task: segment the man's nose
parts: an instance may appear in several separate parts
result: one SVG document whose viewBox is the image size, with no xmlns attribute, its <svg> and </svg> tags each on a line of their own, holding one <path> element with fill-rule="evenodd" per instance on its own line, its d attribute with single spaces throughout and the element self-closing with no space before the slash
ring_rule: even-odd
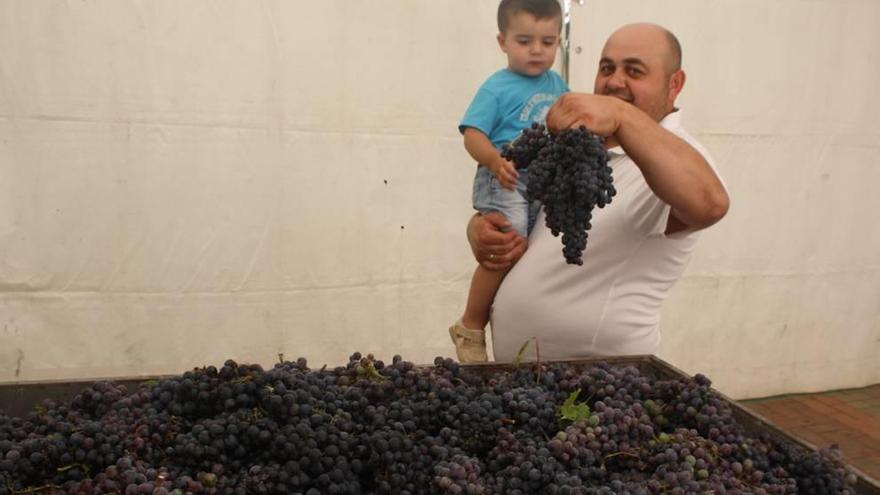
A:
<svg viewBox="0 0 880 495">
<path fill-rule="evenodd" d="M 620 70 L 615 70 L 613 74 L 608 78 L 607 85 L 613 88 L 622 88 L 626 86 L 626 81 L 623 72 Z"/>
</svg>

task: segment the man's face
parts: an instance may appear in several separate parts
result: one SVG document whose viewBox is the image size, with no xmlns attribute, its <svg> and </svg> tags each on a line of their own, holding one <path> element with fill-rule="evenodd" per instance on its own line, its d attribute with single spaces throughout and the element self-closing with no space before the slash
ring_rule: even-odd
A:
<svg viewBox="0 0 880 495">
<path fill-rule="evenodd" d="M 507 29 L 498 35 L 498 41 L 499 45 L 508 58 L 509 69 L 520 74 L 530 76 L 537 76 L 550 69 L 553 65 L 560 41 L 559 35 L 561 19 L 557 18 L 539 19 L 527 12 L 518 12 L 511 16 Z"/>
<path fill-rule="evenodd" d="M 681 88 L 677 73 L 681 73 L 681 81 L 683 85 L 683 74 L 680 70 L 670 74 L 669 59 L 669 44 L 663 32 L 645 27 L 628 27 L 620 30 L 611 36 L 603 49 L 594 86 L 594 93 L 618 97 L 634 105 L 658 121 L 674 110 L 674 100 Z"/>
</svg>

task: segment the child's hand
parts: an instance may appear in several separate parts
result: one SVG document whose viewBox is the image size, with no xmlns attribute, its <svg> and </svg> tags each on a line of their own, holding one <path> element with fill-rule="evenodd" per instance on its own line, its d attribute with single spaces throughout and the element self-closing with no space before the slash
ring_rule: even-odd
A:
<svg viewBox="0 0 880 495">
<path fill-rule="evenodd" d="M 490 165 L 490 169 L 503 187 L 510 190 L 515 190 L 519 175 L 513 162 L 507 160 L 500 157 Z"/>
</svg>

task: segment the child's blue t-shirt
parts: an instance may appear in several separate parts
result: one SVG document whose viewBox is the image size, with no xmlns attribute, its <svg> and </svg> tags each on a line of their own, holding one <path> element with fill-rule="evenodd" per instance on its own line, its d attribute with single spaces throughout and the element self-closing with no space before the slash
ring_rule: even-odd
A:
<svg viewBox="0 0 880 495">
<path fill-rule="evenodd" d="M 459 126 L 461 134 L 468 127 L 476 128 L 486 134 L 496 148 L 501 148 L 515 139 L 534 122 L 543 123 L 550 108 L 558 97 L 569 90 L 563 79 L 553 69 L 533 77 L 521 75 L 506 68 L 496 72 L 486 80 L 477 92 Z"/>
</svg>

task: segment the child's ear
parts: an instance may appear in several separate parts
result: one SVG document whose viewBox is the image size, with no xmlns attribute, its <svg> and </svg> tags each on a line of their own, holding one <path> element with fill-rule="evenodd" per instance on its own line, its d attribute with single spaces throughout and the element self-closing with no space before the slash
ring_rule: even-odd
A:
<svg viewBox="0 0 880 495">
<path fill-rule="evenodd" d="M 506 53 L 505 42 L 505 38 L 503 33 L 499 33 L 496 37 L 498 43 L 501 50 Z"/>
</svg>

